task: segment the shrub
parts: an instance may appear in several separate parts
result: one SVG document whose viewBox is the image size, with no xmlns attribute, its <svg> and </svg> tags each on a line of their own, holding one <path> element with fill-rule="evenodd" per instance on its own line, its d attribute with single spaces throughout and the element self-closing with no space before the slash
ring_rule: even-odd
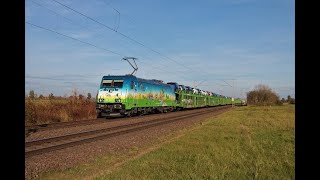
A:
<svg viewBox="0 0 320 180">
<path fill-rule="evenodd" d="M 278 104 L 276 105 L 281 105 L 282 103 L 279 98 L 279 97 L 276 93 L 272 91 L 272 89 L 265 85 L 259 84 L 261 85 L 257 85 L 254 90 L 247 93 L 247 101 L 248 105 L 273 105 Z"/>
</svg>

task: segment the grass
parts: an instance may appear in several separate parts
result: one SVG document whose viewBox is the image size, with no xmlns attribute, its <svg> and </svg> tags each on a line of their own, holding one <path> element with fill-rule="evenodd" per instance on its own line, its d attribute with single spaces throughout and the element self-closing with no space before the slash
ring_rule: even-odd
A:
<svg viewBox="0 0 320 180">
<path fill-rule="evenodd" d="M 124 153 L 117 153 L 96 159 L 96 161 L 65 170 L 48 172 L 41 175 L 41 179 L 295 179 L 295 138 L 294 134 L 295 128 L 295 105 L 288 105 L 286 106 L 258 107 L 241 107 L 225 113 L 214 118 L 209 119 L 205 122 L 190 129 L 184 130 L 180 132 L 179 138 L 170 137 L 169 143 L 142 149 L 133 149 L 132 151 Z"/>
<path fill-rule="evenodd" d="M 59 100 L 51 99 L 53 100 L 37 100 L 25 99 L 25 126 L 32 125 L 43 124 L 47 123 L 60 122 L 64 122 L 77 120 L 97 118 L 96 117 L 95 103 L 92 101 L 84 99 L 80 99 L 75 97 L 74 98 Z"/>
</svg>

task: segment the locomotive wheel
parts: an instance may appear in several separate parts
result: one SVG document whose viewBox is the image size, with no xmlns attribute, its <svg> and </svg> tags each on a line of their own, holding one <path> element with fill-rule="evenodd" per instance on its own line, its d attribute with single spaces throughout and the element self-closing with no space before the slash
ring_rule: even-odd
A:
<svg viewBox="0 0 320 180">
<path fill-rule="evenodd" d="M 132 117 L 132 111 L 130 111 L 132 110 L 128 111 L 126 117 Z"/>
<path fill-rule="evenodd" d="M 97 118 L 102 118 L 101 112 L 97 112 Z"/>
</svg>

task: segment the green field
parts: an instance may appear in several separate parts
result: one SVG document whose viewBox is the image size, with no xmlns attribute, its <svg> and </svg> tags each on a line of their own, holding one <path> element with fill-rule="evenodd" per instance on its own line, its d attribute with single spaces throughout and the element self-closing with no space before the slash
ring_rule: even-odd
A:
<svg viewBox="0 0 320 180">
<path fill-rule="evenodd" d="M 118 153 L 102 157 L 93 162 L 85 164 L 69 169 L 61 171 L 52 171 L 41 175 L 40 179 L 295 179 L 295 105 L 287 105 L 285 106 L 259 107 L 240 107 L 210 119 L 201 124 L 166 137 L 168 142 L 157 147 L 155 144 L 143 149 L 134 149 L 124 154 Z"/>
</svg>

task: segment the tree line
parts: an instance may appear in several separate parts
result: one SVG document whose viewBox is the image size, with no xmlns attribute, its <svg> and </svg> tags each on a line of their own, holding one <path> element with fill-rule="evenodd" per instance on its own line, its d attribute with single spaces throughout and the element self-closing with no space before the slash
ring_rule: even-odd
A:
<svg viewBox="0 0 320 180">
<path fill-rule="evenodd" d="M 281 105 L 284 103 L 295 104 L 295 99 L 293 98 L 289 95 L 286 101 L 283 97 L 280 101 L 280 98 L 278 94 L 276 93 L 269 87 L 267 85 L 259 84 L 254 89 L 254 90 L 248 92 L 247 95 L 247 104 L 250 105 Z"/>
<path fill-rule="evenodd" d="M 52 93 L 51 93 L 46 96 L 45 96 L 41 94 L 39 96 L 33 91 L 35 90 L 30 90 L 28 94 L 27 94 L 25 98 L 27 99 L 36 100 L 47 99 L 51 100 L 55 99 L 56 100 L 61 100 L 65 99 L 76 98 L 84 100 L 85 99 L 89 100 L 93 100 L 91 93 L 87 93 L 87 96 L 81 95 L 83 94 L 77 94 L 79 93 L 75 90 L 71 93 L 73 94 L 67 97 L 66 95 L 64 96 L 56 96 Z"/>
</svg>

